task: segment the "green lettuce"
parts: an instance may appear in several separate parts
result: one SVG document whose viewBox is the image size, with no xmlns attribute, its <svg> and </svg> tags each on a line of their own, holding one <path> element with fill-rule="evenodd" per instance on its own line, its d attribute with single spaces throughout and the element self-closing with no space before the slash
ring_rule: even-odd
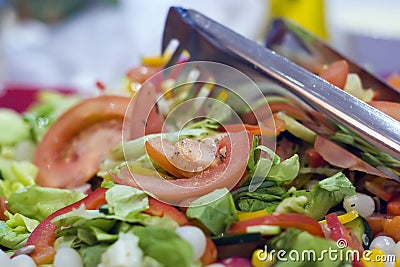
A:
<svg viewBox="0 0 400 267">
<path fill-rule="evenodd" d="M 163 262 L 163 266 L 191 266 L 192 262 L 192 248 L 187 242 L 179 237 L 175 232 L 178 226 L 176 222 L 169 218 L 165 217 L 152 216 L 141 212 L 148 208 L 148 199 L 146 194 L 142 191 L 134 188 L 121 185 L 115 185 L 111 183 L 107 183 L 108 190 L 106 194 L 107 204 L 103 205 L 99 210 L 87 210 L 82 206 L 67 213 L 54 218 L 52 221 L 58 228 L 56 246 L 69 246 L 77 250 L 80 254 L 84 262 L 85 266 L 100 266 L 103 253 L 105 258 L 109 257 L 107 250 L 117 242 L 121 233 L 132 233 L 139 237 L 139 247 L 144 253 L 142 262 L 143 266 L 160 266 L 159 262 Z"/>
<path fill-rule="evenodd" d="M 238 210 L 246 212 L 251 212 L 265 209 L 268 213 L 272 213 L 283 199 L 283 198 L 287 191 L 284 187 L 276 185 L 276 183 L 272 181 L 264 181 L 255 191 L 251 192 L 248 190 L 249 186 L 239 188 L 239 189 L 232 192 L 232 194 Z"/>
<path fill-rule="evenodd" d="M 52 123 L 62 114 L 68 109 L 78 102 L 81 98 L 76 95 L 67 95 L 59 93 L 47 91 L 41 91 L 38 95 L 38 101 L 35 105 L 31 106 L 27 112 L 23 114 L 23 117 L 26 122 L 30 126 L 31 138 L 34 142 L 39 142 L 42 138 L 45 133 Z"/>
<path fill-rule="evenodd" d="M 75 191 L 63 189 L 42 187 L 33 185 L 21 189 L 11 194 L 8 199 L 8 208 L 13 213 L 19 213 L 30 218 L 41 221 L 48 216 L 59 209 L 78 201 L 84 197 L 83 193 Z"/>
<path fill-rule="evenodd" d="M 35 184 L 35 178 L 38 172 L 38 168 L 33 164 L 27 161 L 17 161 L 0 157 L 0 196 L 4 196 L 7 198 L 14 192 L 25 187 Z"/>
<path fill-rule="evenodd" d="M 2 129 L 0 132 L 0 146 L 5 146 L 14 145 L 24 140 L 28 139 L 30 134 L 29 129 L 29 125 L 23 120 L 22 116 L 13 110 L 4 108 L 0 108 L 0 129 Z"/>
<path fill-rule="evenodd" d="M 148 199 L 147 194 L 143 191 L 130 186 L 121 185 L 117 185 L 110 188 L 106 191 L 106 199 L 108 206 L 112 213 L 113 213 L 117 216 L 125 217 L 133 213 L 137 213 L 146 209 L 149 208 Z"/>
<path fill-rule="evenodd" d="M 205 227 L 214 235 L 218 235 L 224 232 L 228 229 L 231 224 L 237 220 L 237 213 L 234 201 L 232 196 L 228 189 L 223 188 L 221 189 L 217 189 L 212 192 L 197 199 L 193 201 L 187 209 L 186 214 L 188 218 L 195 219 L 201 223 Z"/>
<path fill-rule="evenodd" d="M 280 213 L 288 213 L 293 212 L 305 214 L 317 220 L 322 219 L 327 214 L 329 210 L 342 202 L 345 196 L 350 196 L 356 194 L 355 188 L 351 182 L 343 173 L 340 172 L 332 176 L 319 181 L 310 191 L 292 189 L 288 191 L 288 194 L 280 204 L 276 208 L 275 212 Z"/>
<path fill-rule="evenodd" d="M 280 185 L 286 185 L 293 181 L 298 176 L 300 168 L 299 156 L 296 154 L 289 158 L 283 161 L 281 161 L 280 157 L 267 147 L 262 145 L 258 145 L 258 139 L 254 136 L 252 145 L 252 149 L 250 153 L 247 168 L 247 176 L 241 184 L 241 186 L 250 185 L 249 190 L 251 192 L 256 190 L 260 185 L 260 184 L 266 180 L 273 181 Z M 267 153 L 268 157 L 260 157 L 261 152 Z"/>
<path fill-rule="evenodd" d="M 175 267 L 177 266 L 188 267 L 192 266 L 193 260 L 193 250 L 190 244 L 173 231 L 168 229 L 155 227 L 134 227 L 132 231 L 135 235 L 139 237 L 139 247 L 143 250 L 144 254 L 156 260 L 166 267 Z"/>
<path fill-rule="evenodd" d="M 20 248 L 25 245 L 26 241 L 30 234 L 36 227 L 39 223 L 39 221 L 32 219 L 17 213 L 16 214 L 12 214 L 6 210 L 5 215 L 9 218 L 5 222 L 0 220 L 0 245 L 6 248 L 13 250 Z"/>
<path fill-rule="evenodd" d="M 280 267 L 287 267 L 306 266 L 315 267 L 319 266 L 334 267 L 339 267 L 352 266 L 351 261 L 347 261 L 346 256 L 346 248 L 342 250 L 338 248 L 337 244 L 332 240 L 314 236 L 306 232 L 293 228 L 289 228 L 278 236 L 269 241 L 267 247 L 269 251 L 275 250 L 274 256 L 279 257 L 284 257 L 284 259 L 278 260 L 276 258 L 273 266 Z M 335 260 L 328 252 L 336 249 L 337 253 L 333 253 L 333 256 L 339 257 Z M 276 252 L 281 250 L 287 251 L 285 254 L 281 253 L 277 254 Z"/>
</svg>

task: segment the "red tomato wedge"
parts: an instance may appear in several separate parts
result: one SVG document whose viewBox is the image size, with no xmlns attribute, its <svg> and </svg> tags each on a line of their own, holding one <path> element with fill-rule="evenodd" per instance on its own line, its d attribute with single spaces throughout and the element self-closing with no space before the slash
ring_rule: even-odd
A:
<svg viewBox="0 0 400 267">
<path fill-rule="evenodd" d="M 174 207 L 151 197 L 149 197 L 149 208 L 143 212 L 152 216 L 165 217 L 167 217 L 173 220 L 178 223 L 179 226 L 188 225 L 189 223 L 188 219 L 187 218 L 184 214 Z"/>
<path fill-rule="evenodd" d="M 26 246 L 31 245 L 35 245 L 35 250 L 30 255 L 37 265 L 46 264 L 52 264 L 55 254 L 54 243 L 56 239 L 56 233 L 57 227 L 51 221 L 56 217 L 71 211 L 75 208 L 79 208 L 83 203 L 87 209 L 96 209 L 100 206 L 106 202 L 105 197 L 105 193 L 107 189 L 103 188 L 99 188 L 91 193 L 87 196 L 81 200 L 63 208 L 53 213 L 43 220 L 34 230 L 30 235 L 26 243 Z"/>
<path fill-rule="evenodd" d="M 251 146 L 249 139 L 249 134 L 245 131 L 230 133 L 220 141 L 220 147 L 226 146 L 226 154 L 224 160 L 215 167 L 211 167 L 195 175 L 190 178 L 184 179 L 166 180 L 161 177 L 146 176 L 130 172 L 129 168 L 126 167 L 117 173 L 110 173 L 111 177 L 116 183 L 128 185 L 140 188 L 151 193 L 162 201 L 175 205 L 187 205 L 189 201 L 223 187 L 230 188 L 236 185 L 244 173 L 246 168 Z"/>
<path fill-rule="evenodd" d="M 136 93 L 131 102 L 128 109 L 124 123 L 124 127 L 123 132 L 125 140 L 130 140 L 138 138 L 148 134 L 157 133 L 161 133 L 164 122 L 164 119 L 162 115 L 159 111 L 157 100 L 158 97 L 157 86 L 151 83 L 151 81 L 144 84 L 142 88 Z"/>
<path fill-rule="evenodd" d="M 96 174 L 101 163 L 108 154 L 110 149 L 116 146 L 122 139 L 122 131 L 123 119 L 131 98 L 119 96 L 104 95 L 97 97 L 84 100 L 70 109 L 55 121 L 39 144 L 36 151 L 34 162 L 39 167 L 39 173 L 37 179 L 37 183 L 42 186 L 66 188 L 71 188 L 79 186 L 83 184 Z"/>
<path fill-rule="evenodd" d="M 229 132 L 234 132 L 243 131 L 243 129 L 245 129 L 255 135 L 272 136 L 278 136 L 281 132 L 285 131 L 286 127 L 285 122 L 279 118 L 274 114 L 275 115 L 271 116 L 263 121 L 261 126 L 257 125 L 247 124 L 234 124 L 222 125 L 224 126 L 220 129 Z"/>
<path fill-rule="evenodd" d="M 314 144 L 314 148 L 317 153 L 327 162 L 331 165 L 347 169 L 360 171 L 382 177 L 389 178 L 390 177 L 377 169 L 346 150 L 333 142 L 317 134 Z"/>
<path fill-rule="evenodd" d="M 288 228 L 296 228 L 301 230 L 306 231 L 313 235 L 317 236 L 324 237 L 324 235 L 321 226 L 317 221 L 310 217 L 302 214 L 290 213 L 284 213 L 278 214 L 267 215 L 238 222 L 233 223 L 229 229 L 228 229 L 227 233 L 232 234 L 237 234 L 246 233 L 247 227 L 251 226 L 264 225 L 268 225 L 279 226 L 285 229 Z"/>
<path fill-rule="evenodd" d="M 339 88 L 344 89 L 349 71 L 349 67 L 347 61 L 343 60 L 339 60 L 334 62 L 327 67 L 327 68 L 322 70 L 319 74 L 319 76 L 323 79 L 336 86 Z"/>
<path fill-rule="evenodd" d="M 383 101 L 372 101 L 368 103 L 370 105 L 398 121 L 400 121 L 400 103 L 395 102 Z"/>
<path fill-rule="evenodd" d="M 400 196 L 398 195 L 396 196 L 390 200 L 390 201 L 387 205 L 387 214 L 390 216 L 400 216 Z"/>
</svg>

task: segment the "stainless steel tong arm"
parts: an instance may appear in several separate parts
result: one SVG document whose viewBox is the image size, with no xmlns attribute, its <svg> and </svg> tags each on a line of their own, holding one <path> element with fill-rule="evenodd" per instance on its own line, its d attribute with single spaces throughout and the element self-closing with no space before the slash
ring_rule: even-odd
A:
<svg viewBox="0 0 400 267">
<path fill-rule="evenodd" d="M 184 42 L 184 47 L 193 56 L 192 60 L 212 60 L 232 66 L 248 74 L 249 70 L 254 71 L 266 78 L 275 82 L 316 110 L 326 115 L 330 118 L 345 126 L 376 147 L 400 160 L 400 123 L 353 96 L 327 82 L 272 51 L 236 33 L 228 28 L 193 10 L 176 7 L 171 7 L 166 23 L 174 23 L 175 28 L 164 33 L 164 49 L 168 38 L 174 38 Z M 198 51 L 207 49 L 200 47 L 200 40 L 208 44 L 207 51 Z M 224 56 L 216 56 L 218 51 L 223 52 Z M 182 33 L 178 27 L 183 27 L 186 32 Z"/>
</svg>

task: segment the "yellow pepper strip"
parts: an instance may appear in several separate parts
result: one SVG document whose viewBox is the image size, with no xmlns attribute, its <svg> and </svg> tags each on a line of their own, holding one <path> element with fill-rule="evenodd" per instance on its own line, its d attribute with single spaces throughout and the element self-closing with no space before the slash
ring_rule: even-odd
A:
<svg viewBox="0 0 400 267">
<path fill-rule="evenodd" d="M 358 212 L 356 210 L 352 210 L 342 215 L 338 216 L 338 218 L 341 223 L 341 224 L 345 224 L 359 217 Z M 318 222 L 322 224 L 327 224 L 326 220 L 323 220 L 321 221 Z"/>
<path fill-rule="evenodd" d="M 379 249 L 373 249 L 369 251 L 369 253 L 361 258 L 361 263 L 362 263 L 364 267 L 383 267 L 385 266 L 385 262 L 381 259 L 384 259 L 384 255 L 385 255 L 384 251 L 383 251 Z"/>
<path fill-rule="evenodd" d="M 269 267 L 273 266 L 274 260 L 273 262 L 272 256 L 268 254 L 269 253 L 261 249 L 258 249 L 253 252 L 251 260 L 253 266 L 256 267 Z"/>
<path fill-rule="evenodd" d="M 154 56 L 150 56 L 142 57 L 141 61 L 143 65 L 145 65 L 155 67 L 161 67 L 165 65 L 169 59 L 171 55 L 168 55 L 166 52 L 166 54 Z"/>
<path fill-rule="evenodd" d="M 260 211 L 250 212 L 246 212 L 238 211 L 238 215 L 239 221 L 243 221 L 268 215 L 268 212 L 265 210 L 258 210 Z"/>
</svg>

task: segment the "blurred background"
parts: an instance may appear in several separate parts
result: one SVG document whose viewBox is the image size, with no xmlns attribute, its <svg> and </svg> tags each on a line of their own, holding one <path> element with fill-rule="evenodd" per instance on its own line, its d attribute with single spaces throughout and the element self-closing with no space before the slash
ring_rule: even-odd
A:
<svg viewBox="0 0 400 267">
<path fill-rule="evenodd" d="M 148 0 L 144 1 L 130 0 L 0 0 L 0 88 L 15 86 L 23 87 L 70 88 L 85 92 L 94 90 L 96 81 L 100 80 L 107 85 L 117 83 L 129 68 L 138 64 L 143 56 L 153 56 L 159 54 L 164 23 L 169 6 L 176 5 L 193 8 L 231 28 L 245 36 L 262 44 L 272 18 L 280 16 L 292 19 L 354 61 L 364 66 L 381 77 L 400 72 L 400 1 L 396 0 L 214 0 Z"/>
</svg>

